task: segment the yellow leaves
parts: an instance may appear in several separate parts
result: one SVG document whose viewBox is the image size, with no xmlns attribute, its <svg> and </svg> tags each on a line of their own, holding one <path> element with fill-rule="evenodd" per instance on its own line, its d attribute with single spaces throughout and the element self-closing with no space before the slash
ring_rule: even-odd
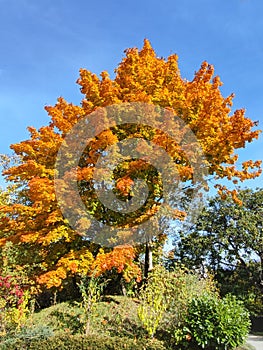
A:
<svg viewBox="0 0 263 350">
<path fill-rule="evenodd" d="M 94 258 L 92 254 L 87 248 L 83 248 L 82 250 L 76 251 L 71 250 L 70 253 L 67 254 L 58 261 L 57 266 L 61 267 L 62 266 L 68 271 L 73 274 L 86 275 L 90 273 Z"/>
<path fill-rule="evenodd" d="M 74 235 L 73 235 L 71 230 L 65 225 L 61 223 L 58 227 L 54 227 L 49 229 L 43 230 L 42 237 L 38 238 L 38 242 L 44 246 L 47 246 L 53 243 L 59 242 L 60 241 L 65 240 L 65 242 L 69 242 L 74 239 Z M 56 221 L 59 222 L 59 221 L 60 220 Z"/>
<path fill-rule="evenodd" d="M 63 257 L 59 259 L 55 267 L 50 271 L 46 272 L 42 274 L 37 278 L 37 282 L 41 285 L 45 285 L 46 288 L 58 287 L 62 287 L 62 282 L 70 275 L 78 274 L 80 275 L 84 275 L 89 273 L 94 259 L 91 252 L 87 248 L 83 248 L 82 250 L 76 251 L 71 250 L 70 252 Z"/>
</svg>

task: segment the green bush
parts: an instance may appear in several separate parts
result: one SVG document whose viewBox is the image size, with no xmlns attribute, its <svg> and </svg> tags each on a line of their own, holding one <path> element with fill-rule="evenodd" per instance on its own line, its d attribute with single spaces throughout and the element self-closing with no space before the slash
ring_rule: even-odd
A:
<svg viewBox="0 0 263 350">
<path fill-rule="evenodd" d="M 46 339 L 37 340 L 37 339 L 26 340 L 18 339 L 16 343 L 6 345 L 0 343 L 0 350 L 18 350 L 22 349 L 33 350 L 103 350 L 123 350 L 121 349 L 130 350 L 167 350 L 160 341 L 143 339 L 138 340 L 134 339 L 117 337 L 106 337 L 90 336 L 76 335 L 64 334 L 66 335 L 56 336 L 50 337 Z"/>
<path fill-rule="evenodd" d="M 197 273 L 193 273 L 182 267 L 175 267 L 172 271 L 167 271 L 163 266 L 157 266 L 149 274 L 147 283 L 141 291 L 139 296 L 140 302 L 138 309 L 138 315 L 142 325 L 150 337 L 156 337 L 169 342 L 173 335 L 176 329 L 180 328 L 184 321 L 187 314 L 188 306 L 192 299 L 204 294 L 218 295 L 216 289 L 214 282 L 210 276 L 205 279 L 200 277 Z"/>
<path fill-rule="evenodd" d="M 220 299 L 215 296 L 208 295 L 205 295 L 195 298 L 190 302 L 185 320 L 181 327 L 175 333 L 177 344 L 181 344 L 181 347 L 198 349 L 217 350 L 233 349 L 244 343 L 249 331 L 250 325 L 249 315 L 241 302 L 237 300 L 234 296 L 228 295 L 224 299 Z"/>
</svg>

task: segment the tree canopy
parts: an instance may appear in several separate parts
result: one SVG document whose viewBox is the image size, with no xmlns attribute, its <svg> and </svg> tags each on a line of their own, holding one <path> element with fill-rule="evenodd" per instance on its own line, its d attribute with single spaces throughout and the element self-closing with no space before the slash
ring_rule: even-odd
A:
<svg viewBox="0 0 263 350">
<path fill-rule="evenodd" d="M 107 72 L 102 72 L 100 77 L 85 69 L 81 69 L 78 81 L 83 95 L 80 105 L 69 103 L 60 97 L 55 105 L 44 107 L 51 119 L 49 124 L 37 130 L 33 127 L 28 127 L 30 139 L 11 145 L 11 149 L 21 158 L 20 164 L 12 166 L 3 172 L 8 182 L 23 184 L 23 201 L 1 206 L 2 214 L 0 228 L 0 244 L 2 248 L 9 241 L 16 245 L 31 245 L 35 253 L 28 256 L 29 262 L 36 263 L 37 267 L 34 271 L 34 277 L 38 283 L 48 286 L 59 286 L 68 276 L 91 272 L 96 267 L 100 272 L 105 270 L 104 262 L 98 269 L 99 261 L 106 262 L 101 254 L 109 251 L 99 251 L 100 247 L 84 237 L 80 236 L 69 224 L 68 219 L 64 217 L 57 201 L 54 183 L 57 155 L 62 144 L 69 132 L 82 120 L 97 111 L 99 116 L 94 122 L 93 128 L 102 130 L 86 148 L 77 169 L 79 190 L 91 213 L 105 219 L 93 191 L 87 191 L 91 183 L 95 163 L 106 147 L 126 138 L 135 137 L 145 139 L 162 147 L 171 157 L 176 165 L 180 181 L 193 186 L 194 180 L 193 169 L 181 151 L 177 149 L 179 145 L 161 130 L 143 125 L 135 126 L 130 124 L 108 128 L 102 109 L 109 106 L 138 102 L 164 109 L 172 122 L 175 116 L 188 126 L 200 145 L 209 176 L 214 177 L 219 194 L 224 198 L 229 193 L 236 202 L 240 201 L 236 190 L 231 190 L 220 184 L 220 180 L 225 178 L 236 182 L 254 178 L 260 174 L 260 161 L 247 160 L 238 169 L 236 150 L 257 139 L 260 131 L 254 129 L 255 123 L 245 116 L 245 109 L 240 109 L 230 113 L 234 95 L 223 97 L 220 91 L 221 82 L 219 77 L 214 75 L 214 67 L 204 61 L 191 81 L 182 78 L 178 66 L 178 57 L 174 54 L 165 59 L 158 57 L 147 39 L 142 49 L 132 48 L 125 51 L 125 56 L 115 71 L 115 76 L 112 80 Z M 152 200 L 147 202 L 147 215 L 153 216 L 155 212 L 154 206 L 160 206 L 161 190 L 161 181 L 153 168 L 146 162 L 137 159 L 123 162 L 114 174 L 116 185 L 115 190 L 121 199 L 127 200 L 135 177 L 143 178 L 154 193 Z M 135 254 L 134 247 L 125 247 L 116 254 L 111 253 L 110 259 L 116 260 L 108 266 L 114 267 L 119 271 L 132 270 L 131 275 L 138 277 L 138 270 L 133 261 Z M 80 217 L 78 225 L 87 227 L 91 224 Z M 184 215 L 181 209 L 174 214 L 179 218 Z M 132 226 L 134 222 L 132 218 L 126 225 Z M 100 208 L 94 212 L 94 207 Z"/>
</svg>

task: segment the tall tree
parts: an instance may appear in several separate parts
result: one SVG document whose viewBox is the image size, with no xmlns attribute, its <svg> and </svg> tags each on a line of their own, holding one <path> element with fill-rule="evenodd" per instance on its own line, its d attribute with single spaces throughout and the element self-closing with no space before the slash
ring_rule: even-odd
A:
<svg viewBox="0 0 263 350">
<path fill-rule="evenodd" d="M 115 214 L 103 207 L 94 193 L 92 186 L 92 180 L 95 164 L 106 148 L 126 138 L 138 137 L 156 144 L 167 152 L 176 166 L 181 182 L 185 182 L 189 187 L 194 186 L 196 180 L 190 163 L 178 143 L 160 129 L 151 128 L 147 125 L 122 124 L 121 126 L 107 127 L 108 123 L 102 108 L 116 104 L 121 108 L 121 104 L 138 102 L 157 107 L 151 110 L 154 119 L 156 110 L 163 108 L 172 123 L 175 116 L 184 122 L 195 136 L 202 149 L 209 175 L 218 179 L 227 178 L 234 181 L 253 178 L 259 175 L 260 162 L 246 161 L 239 170 L 236 165 L 237 160 L 236 149 L 241 148 L 258 137 L 259 131 L 253 130 L 254 124 L 245 114 L 245 110 L 236 110 L 231 115 L 232 95 L 224 98 L 220 91 L 221 82 L 219 77 L 214 75 L 213 66 L 204 61 L 191 82 L 180 76 L 177 55 L 172 55 L 165 59 L 158 57 L 147 39 L 141 51 L 136 48 L 126 50 L 126 55 L 118 66 L 113 80 L 107 72 L 101 72 L 101 78 L 85 69 L 81 69 L 78 83 L 84 96 L 79 106 L 66 102 L 63 98 L 59 98 L 55 106 L 45 107 L 52 121 L 38 130 L 29 126 L 30 139 L 10 146 L 21 159 L 21 164 L 9 168 L 4 173 L 8 181 L 24 184 L 24 194 L 26 201 L 8 206 L 1 206 L 1 210 L 5 215 L 0 224 L 1 236 L 0 245 L 4 246 L 9 240 L 18 245 L 26 243 L 38 248 L 35 255 L 38 267 L 34 272 L 39 283 L 47 284 L 47 275 L 50 283 L 56 286 L 70 274 L 85 273 L 91 270 L 99 248 L 91 240 L 81 236 L 69 225 L 68 218 L 64 217 L 58 204 L 54 185 L 55 167 L 58 152 L 68 133 L 84 118 L 91 116 L 94 111 L 99 113 L 95 119 L 90 118 L 90 126 L 96 130 L 102 130 L 86 147 L 77 166 L 77 179 L 79 191 L 88 211 L 101 223 L 131 228 L 130 233 L 135 225 L 152 217 L 162 204 L 162 183 L 159 175 L 155 168 L 145 161 L 134 159 L 122 162 L 113 173 L 116 194 L 122 201 L 131 198 L 132 185 L 135 178 L 143 179 L 147 183 L 150 193 L 142 210 L 137 211 L 139 219 L 131 213 L 124 216 Z M 238 202 L 237 192 L 229 190 L 218 183 L 217 187 L 223 197 L 228 192 Z M 62 177 L 72 176 L 70 156 L 64 164 Z M 86 232 L 90 225 L 89 221 L 80 216 L 77 225 Z M 68 190 L 67 206 L 73 209 L 75 199 L 74 195 Z M 184 214 L 182 208 L 177 208 L 174 213 L 175 218 L 182 218 Z M 152 234 L 158 234 L 158 222 Z M 72 269 L 72 260 L 76 263 Z"/>
<path fill-rule="evenodd" d="M 218 196 L 211 199 L 199 217 L 195 225 L 187 232 L 181 232 L 181 238 L 177 243 L 175 249 L 175 259 L 190 267 L 200 268 L 205 267 L 213 270 L 221 284 L 226 291 L 236 291 L 240 294 L 247 292 L 246 288 L 251 289 L 258 289 L 258 295 L 262 295 L 263 289 L 263 189 L 244 189 L 239 191 L 239 196 L 242 201 L 242 205 L 235 203 L 229 195 L 225 200 Z M 227 282 L 223 282 L 222 273 Z M 224 287 L 230 283 L 228 290 Z"/>
</svg>

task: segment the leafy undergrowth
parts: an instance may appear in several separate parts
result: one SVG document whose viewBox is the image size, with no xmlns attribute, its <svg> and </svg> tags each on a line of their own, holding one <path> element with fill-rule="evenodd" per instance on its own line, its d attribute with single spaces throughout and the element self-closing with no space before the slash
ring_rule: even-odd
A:
<svg viewBox="0 0 263 350">
<path fill-rule="evenodd" d="M 63 302 L 41 310 L 32 314 L 27 321 L 26 325 L 18 332 L 15 330 L 11 331 L 4 337 L 0 340 L 0 349 L 13 349 L 12 346 L 22 341 L 27 342 L 45 341 L 51 337 L 63 337 L 67 338 L 73 336 L 83 335 L 85 331 L 85 316 L 82 307 L 75 302 Z M 147 335 L 139 323 L 137 315 L 137 310 L 138 304 L 137 300 L 120 296 L 109 296 L 104 298 L 102 302 L 97 302 L 90 319 L 90 330 L 89 335 L 95 339 L 104 336 L 106 340 L 114 337 L 127 339 L 126 344 L 129 340 L 139 341 L 143 339 L 147 340 Z M 162 348 L 161 342 L 159 347 Z M 20 347 L 15 348 L 20 350 Z"/>
<path fill-rule="evenodd" d="M 44 343 L 49 339 L 53 337 L 63 338 L 67 339 L 76 336 L 83 335 L 85 331 L 85 319 L 83 309 L 75 302 L 63 302 L 44 309 L 31 315 L 28 320 L 26 325 L 22 328 L 20 332 L 12 331 L 0 341 L 0 349 L 24 349 L 23 345 L 20 347 L 14 344 L 30 344 L 38 341 Z M 105 296 L 102 301 L 97 303 L 90 319 L 90 329 L 89 336 L 100 339 L 105 336 L 105 340 L 110 339 L 126 339 L 126 345 L 130 341 L 141 342 L 145 339 L 143 348 L 148 349 L 152 349 L 149 339 L 146 332 L 141 325 L 137 315 L 137 309 L 139 305 L 138 300 L 121 296 Z M 162 332 L 156 334 L 156 338 L 161 341 L 156 345 L 158 349 L 165 349 L 169 350 L 169 339 Z M 237 348 L 237 350 L 249 350 L 254 349 L 246 345 Z M 115 346 L 105 348 L 107 349 L 115 349 Z M 53 346 L 46 345 L 52 350 Z M 86 349 L 93 349 L 93 347 L 89 347 Z"/>
</svg>

